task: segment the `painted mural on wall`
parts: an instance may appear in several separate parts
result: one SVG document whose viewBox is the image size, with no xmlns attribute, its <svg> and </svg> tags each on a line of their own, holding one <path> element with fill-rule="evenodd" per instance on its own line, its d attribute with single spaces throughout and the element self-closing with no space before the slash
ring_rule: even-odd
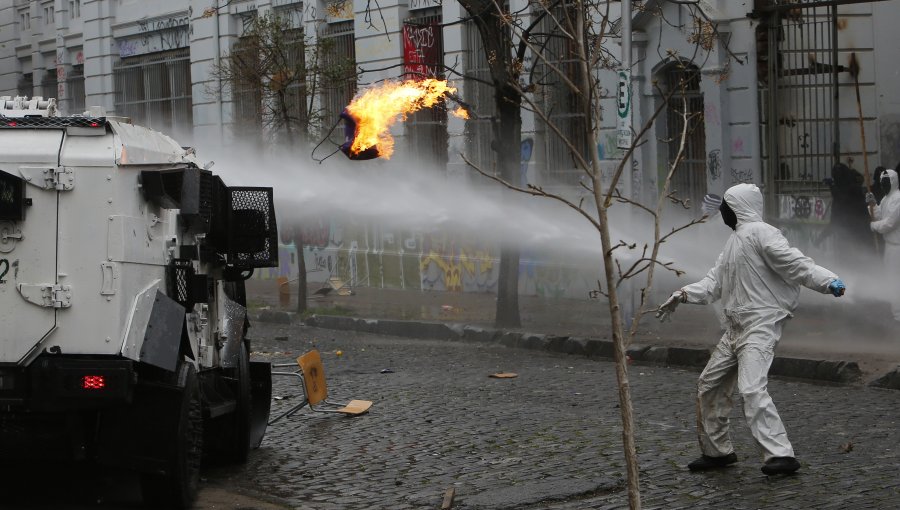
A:
<svg viewBox="0 0 900 510">
<path fill-rule="evenodd" d="M 422 232 L 386 229 L 373 225 L 348 221 L 340 222 L 327 218 L 316 218 L 301 226 L 282 227 L 278 267 L 258 270 L 254 277 L 274 280 L 281 276 L 291 281 L 297 278 L 298 262 L 297 234 L 289 229 L 300 229 L 304 245 L 302 251 L 307 271 L 307 279 L 312 284 L 325 282 L 331 278 L 337 278 L 351 286 L 457 292 L 496 292 L 499 274 L 499 244 L 467 235 L 442 232 Z M 597 272 L 569 265 L 559 254 L 525 252 L 521 255 L 519 270 L 520 294 L 547 297 L 587 298 L 592 283 L 597 281 Z"/>
</svg>

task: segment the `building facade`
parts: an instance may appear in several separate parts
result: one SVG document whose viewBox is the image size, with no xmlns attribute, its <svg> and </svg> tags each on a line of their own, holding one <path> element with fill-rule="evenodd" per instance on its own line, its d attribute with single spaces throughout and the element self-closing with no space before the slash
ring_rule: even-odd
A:
<svg viewBox="0 0 900 510">
<path fill-rule="evenodd" d="M 80 113 L 92 105 L 171 134 L 184 143 L 227 143 L 259 135 L 261 91 L 223 83 L 222 61 L 241 48 L 254 17 L 271 13 L 283 18 L 302 46 L 298 58 L 309 58 L 309 44 L 321 49 L 322 69 L 349 68 L 358 71 L 352 80 L 331 79 L 312 92 L 301 83 L 292 93 L 322 116 L 316 135 L 322 136 L 357 90 L 384 79 L 426 75 L 450 79 L 474 117 L 464 122 L 439 109 L 417 112 L 394 130 L 409 160 L 455 177 L 471 174 L 461 154 L 490 172 L 495 165 L 491 144 L 494 90 L 487 84 L 491 62 L 484 54 L 479 34 L 456 0 L 383 0 L 376 5 L 363 0 L 168 0 L 162 3 L 136 0 L 5 0 L 0 3 L 0 95 L 57 97 L 62 113 Z M 668 87 L 684 83 L 684 104 L 695 113 L 674 187 L 697 205 L 705 193 L 720 193 L 736 182 L 754 182 L 764 187 L 769 218 L 803 235 L 829 222 L 828 178 L 835 162 L 844 162 L 862 172 L 865 158 L 871 173 L 877 165 L 893 168 L 900 160 L 900 74 L 895 64 L 892 31 L 900 21 L 900 5 L 895 1 L 845 2 L 754 0 L 702 0 L 695 5 L 655 0 L 635 2 L 631 106 L 635 131 L 655 113 Z M 585 133 L 585 114 L 553 74 L 542 72 L 543 65 L 576 71 L 550 25 L 541 29 L 548 58 L 539 62 L 527 55 L 524 64 L 538 80 L 529 93 L 580 151 L 597 150 L 607 172 L 620 163 L 623 152 L 616 141 L 617 76 L 614 69 L 595 70 L 604 86 L 602 129 L 596 141 Z M 564 143 L 536 115 L 524 111 L 521 181 L 576 191 L 582 181 Z M 678 108 L 667 108 L 658 117 L 648 141 L 635 150 L 623 191 L 643 201 L 653 200 L 676 151 L 671 142 L 682 127 Z M 400 262 L 400 286 L 436 278 L 419 249 L 419 278 L 410 278 Z M 621 55 L 617 0 L 609 3 L 614 30 L 606 45 L 612 55 Z M 509 0 L 510 10 L 529 17 L 529 1 Z M 472 276 L 478 290 L 491 290 L 493 276 Z M 860 65 L 854 77 L 848 64 L 852 53 Z M 866 132 L 864 156 L 859 117 Z M 490 262 L 495 256 L 481 249 L 482 258 Z M 586 282 L 575 293 L 588 293 Z"/>
</svg>

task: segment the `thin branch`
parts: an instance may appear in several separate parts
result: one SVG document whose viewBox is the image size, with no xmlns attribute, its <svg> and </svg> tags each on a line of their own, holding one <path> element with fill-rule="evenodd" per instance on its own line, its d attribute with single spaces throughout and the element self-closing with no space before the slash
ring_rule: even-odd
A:
<svg viewBox="0 0 900 510">
<path fill-rule="evenodd" d="M 509 189 L 534 196 L 540 196 L 554 199 L 563 203 L 577 212 L 586 219 L 597 229 L 601 229 L 600 225 L 592 216 L 572 202 L 557 194 L 546 192 L 542 188 L 529 184 L 527 188 L 516 186 L 503 179 L 485 171 L 468 159 L 465 154 L 459 153 L 462 159 L 472 168 L 480 174 L 500 184 Z"/>
</svg>

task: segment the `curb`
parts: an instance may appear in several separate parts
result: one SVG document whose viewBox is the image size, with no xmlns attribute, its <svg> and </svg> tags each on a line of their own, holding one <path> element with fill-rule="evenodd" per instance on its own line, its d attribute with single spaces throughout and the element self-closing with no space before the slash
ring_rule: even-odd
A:
<svg viewBox="0 0 900 510">
<path fill-rule="evenodd" d="M 508 347 L 547 351 L 596 358 L 613 359 L 613 343 L 608 340 L 571 336 L 558 336 L 525 332 L 507 331 L 487 327 L 454 323 L 357 318 L 343 316 L 313 315 L 303 321 L 305 325 L 324 329 L 356 331 L 399 337 L 485 343 L 497 343 Z M 770 375 L 813 381 L 848 384 L 861 382 L 863 374 L 857 362 L 803 359 L 799 358 L 776 357 L 770 369 Z M 711 354 L 705 349 L 643 345 L 632 345 L 626 352 L 632 361 L 650 364 L 701 369 L 705 366 Z M 900 365 L 892 371 L 867 384 L 871 387 L 900 390 Z M 289 324 L 295 318 L 295 314 L 289 312 L 265 310 L 256 317 L 259 321 Z"/>
</svg>

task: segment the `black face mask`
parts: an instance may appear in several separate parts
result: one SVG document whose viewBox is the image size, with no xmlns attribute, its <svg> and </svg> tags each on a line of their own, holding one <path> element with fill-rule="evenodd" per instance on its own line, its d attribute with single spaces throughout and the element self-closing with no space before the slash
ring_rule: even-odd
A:
<svg viewBox="0 0 900 510">
<path fill-rule="evenodd" d="M 884 194 L 887 194 L 891 192 L 891 186 L 890 177 L 886 175 L 881 176 L 880 186 Z"/>
<path fill-rule="evenodd" d="M 737 220 L 736 214 L 734 212 L 730 207 L 724 199 L 719 208 L 722 216 L 723 222 L 733 230 L 736 230 Z"/>
</svg>

